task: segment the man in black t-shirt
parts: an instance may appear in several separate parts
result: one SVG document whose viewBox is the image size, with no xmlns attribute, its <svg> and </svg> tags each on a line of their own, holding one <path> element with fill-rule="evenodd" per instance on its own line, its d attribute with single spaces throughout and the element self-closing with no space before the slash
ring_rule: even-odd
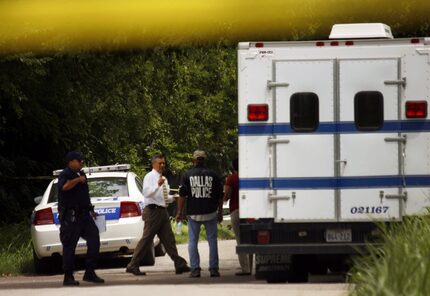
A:
<svg viewBox="0 0 430 296">
<path fill-rule="evenodd" d="M 60 230 L 60 239 L 63 246 L 63 268 L 65 273 L 64 278 L 63 285 L 68 286 L 76 286 L 80 284 L 73 277 L 76 245 L 80 237 L 84 238 L 87 244 L 86 269 L 83 279 L 85 281 L 96 283 L 104 283 L 104 280 L 98 277 L 95 273 L 100 244 L 99 232 L 94 220 L 97 216 L 91 203 L 86 176 L 82 169 L 83 157 L 81 153 L 72 151 L 68 153 L 66 157 L 68 164 L 66 168 L 61 172 L 58 178 L 58 205 L 59 219 L 61 223 Z"/>
<path fill-rule="evenodd" d="M 191 277 L 200 277 L 200 260 L 197 246 L 198 242 L 201 225 L 205 225 L 206 234 L 209 245 L 209 269 L 211 277 L 220 277 L 217 243 L 217 223 L 222 221 L 223 190 L 220 178 L 211 170 L 205 167 L 206 152 L 198 150 L 193 153 L 193 163 L 194 167 L 186 172 L 183 177 L 182 183 L 179 192 L 180 195 L 176 219 L 178 221 L 182 221 L 182 213 L 186 201 L 188 224 L 189 242 L 188 247 L 191 269 Z"/>
</svg>

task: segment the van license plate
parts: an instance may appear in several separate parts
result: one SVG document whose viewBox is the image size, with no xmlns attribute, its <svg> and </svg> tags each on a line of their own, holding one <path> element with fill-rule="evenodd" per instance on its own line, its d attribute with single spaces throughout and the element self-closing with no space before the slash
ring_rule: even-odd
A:
<svg viewBox="0 0 430 296">
<path fill-rule="evenodd" d="M 325 235 L 326 242 L 352 242 L 352 233 L 351 229 L 327 229 Z"/>
</svg>

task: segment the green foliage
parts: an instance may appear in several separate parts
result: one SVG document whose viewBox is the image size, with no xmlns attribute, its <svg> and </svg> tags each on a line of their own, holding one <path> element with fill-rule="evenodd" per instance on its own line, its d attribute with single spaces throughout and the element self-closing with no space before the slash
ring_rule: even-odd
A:
<svg viewBox="0 0 430 296">
<path fill-rule="evenodd" d="M 2 234 L 0 237 L 0 276 L 10 275 L 24 273 L 32 272 L 32 247 L 30 239 L 30 229 L 28 225 L 24 223 L 18 224 L 4 225 L 0 226 L 0 233 Z"/>
<path fill-rule="evenodd" d="M 351 272 L 351 281 L 356 284 L 353 295 L 379 295 L 383 296 L 396 295 L 427 295 L 430 290 L 430 215 L 406 218 L 403 223 L 397 225 L 389 229 L 384 226 L 380 227 L 384 241 L 383 247 L 369 246 L 369 255 L 364 257 L 359 257 L 355 260 L 353 269 Z"/>
<path fill-rule="evenodd" d="M 27 181 L 34 176 L 49 176 L 53 170 L 64 166 L 64 156 L 67 151 L 74 150 L 82 151 L 86 157 L 86 165 L 102 165 L 118 163 L 131 163 L 133 171 L 142 177 L 150 168 L 150 157 L 157 152 L 167 155 L 168 176 L 178 176 L 191 165 L 191 153 L 197 148 L 206 150 L 209 155 L 209 165 L 223 175 L 228 171 L 230 159 L 237 154 L 236 95 L 235 49 L 221 44 L 213 47 L 181 48 L 159 48 L 138 52 L 86 53 L 41 57 L 29 55 L 0 58 L 0 179 L 0 200 L 5 201 L 12 198 L 17 205 L 0 217 L 0 222 L 20 221 L 29 215 L 33 197 L 42 194 L 50 179 L 34 184 Z M 10 177 L 14 177 L 20 184 L 12 188 Z M 21 213 L 10 218 L 10 213 Z"/>
<path fill-rule="evenodd" d="M 184 244 L 188 243 L 188 226 L 186 221 L 183 222 L 182 230 L 181 234 L 176 234 L 176 223 L 173 219 L 171 222 L 172 229 L 175 235 L 175 239 L 177 244 Z M 232 230 L 226 227 L 219 224 L 218 225 L 218 240 L 226 240 L 233 239 L 235 238 L 234 234 Z M 206 232 L 204 227 L 202 225 L 199 237 L 200 242 L 201 241 L 205 241 L 206 239 Z"/>
</svg>

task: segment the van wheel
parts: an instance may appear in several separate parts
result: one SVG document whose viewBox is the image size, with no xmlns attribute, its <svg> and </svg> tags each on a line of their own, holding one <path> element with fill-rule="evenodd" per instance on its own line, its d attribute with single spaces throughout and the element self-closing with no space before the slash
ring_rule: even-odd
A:
<svg viewBox="0 0 430 296">
<path fill-rule="evenodd" d="M 142 260 L 140 265 L 151 266 L 153 266 L 155 263 L 155 248 L 152 246 L 149 251 L 145 254 Z"/>
<path fill-rule="evenodd" d="M 309 257 L 306 256 L 296 255 L 292 257 L 292 267 L 290 275 L 288 281 L 291 283 L 303 283 L 308 281 L 309 272 Z"/>
<path fill-rule="evenodd" d="M 266 279 L 267 283 L 283 283 L 287 282 L 288 278 L 288 273 L 284 272 L 271 272 L 266 274 Z"/>
<path fill-rule="evenodd" d="M 293 283 L 303 283 L 308 282 L 308 272 L 306 271 L 293 271 L 293 273 L 289 276 L 288 281 L 288 282 Z"/>
</svg>

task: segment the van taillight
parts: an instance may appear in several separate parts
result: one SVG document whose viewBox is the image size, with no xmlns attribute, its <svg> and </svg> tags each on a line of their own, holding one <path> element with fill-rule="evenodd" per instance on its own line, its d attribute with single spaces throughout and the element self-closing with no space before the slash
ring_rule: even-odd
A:
<svg viewBox="0 0 430 296">
<path fill-rule="evenodd" d="M 125 218 L 132 217 L 141 216 L 141 210 L 139 205 L 137 202 L 133 202 L 123 201 L 125 202 L 121 202 L 120 211 L 120 218 Z"/>
<path fill-rule="evenodd" d="M 425 101 L 407 101 L 406 104 L 406 117 L 409 118 L 426 118 L 427 116 L 427 102 Z"/>
<path fill-rule="evenodd" d="M 267 230 L 259 230 L 257 233 L 257 240 L 258 244 L 269 244 L 270 242 L 270 232 Z"/>
<path fill-rule="evenodd" d="M 54 224 L 54 222 L 53 213 L 51 208 L 44 208 L 46 209 L 39 210 L 35 212 L 35 214 L 33 224 L 36 225 L 41 225 Z"/>
<path fill-rule="evenodd" d="M 252 104 L 248 105 L 248 120 L 251 121 L 267 121 L 268 119 L 268 105 L 266 104 Z"/>
</svg>

